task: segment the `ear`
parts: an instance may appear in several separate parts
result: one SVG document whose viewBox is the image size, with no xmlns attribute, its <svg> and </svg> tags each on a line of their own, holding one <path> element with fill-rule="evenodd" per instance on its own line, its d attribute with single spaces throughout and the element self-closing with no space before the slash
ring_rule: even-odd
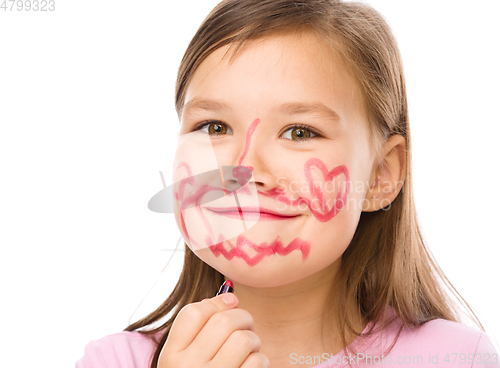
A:
<svg viewBox="0 0 500 368">
<path fill-rule="evenodd" d="M 400 135 L 393 135 L 382 147 L 381 161 L 375 163 L 371 176 L 369 184 L 370 186 L 366 194 L 363 209 L 363 211 L 370 212 L 376 211 L 390 205 L 399 193 L 403 186 L 406 175 L 406 141 L 404 137 Z"/>
</svg>

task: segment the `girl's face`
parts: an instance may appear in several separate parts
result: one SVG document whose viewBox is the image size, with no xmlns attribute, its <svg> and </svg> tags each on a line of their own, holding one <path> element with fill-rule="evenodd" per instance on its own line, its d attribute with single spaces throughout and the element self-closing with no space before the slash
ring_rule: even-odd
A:
<svg viewBox="0 0 500 368">
<path fill-rule="evenodd" d="M 299 36 L 274 36 L 251 42 L 230 62 L 226 47 L 214 51 L 197 69 L 187 88 L 184 108 L 181 114 L 181 127 L 174 169 L 174 183 L 184 179 L 177 188 L 176 197 L 179 203 L 201 204 L 176 214 L 177 223 L 185 241 L 201 259 L 235 282 L 255 287 L 272 287 L 288 284 L 315 274 L 329 266 L 338 266 L 341 256 L 351 241 L 359 220 L 372 171 L 375 157 L 370 144 L 368 119 L 361 91 L 337 55 L 322 44 L 311 34 Z M 195 182 L 202 172 L 217 173 L 218 166 L 243 166 L 233 172 L 233 182 L 240 181 L 245 185 L 233 193 L 209 202 L 200 199 L 216 187 Z"/>
</svg>

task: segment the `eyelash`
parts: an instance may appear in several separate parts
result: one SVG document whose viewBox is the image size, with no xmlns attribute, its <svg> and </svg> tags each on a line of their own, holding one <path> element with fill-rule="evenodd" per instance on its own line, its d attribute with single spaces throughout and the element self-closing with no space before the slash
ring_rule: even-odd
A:
<svg viewBox="0 0 500 368">
<path fill-rule="evenodd" d="M 297 129 L 295 128 L 307 130 L 314 135 L 305 139 L 296 140 L 290 139 L 286 139 L 295 143 L 302 143 L 313 138 L 322 137 L 316 130 L 306 125 L 300 124 L 294 124 L 287 127 L 280 136 L 286 132 L 292 129 Z M 231 129 L 225 123 L 219 120 L 208 120 L 198 124 L 194 127 L 192 131 L 196 131 L 200 130 L 204 127 L 213 123 L 225 125 L 227 129 Z M 214 136 L 218 136 L 220 134 L 211 134 Z M 220 135 L 225 135 L 224 133 Z"/>
<path fill-rule="evenodd" d="M 192 131 L 196 131 L 200 130 L 204 127 L 211 124 L 218 124 L 225 125 L 227 129 L 231 129 L 226 124 L 219 120 L 208 120 L 200 123 L 195 126 Z M 222 135 L 224 134 L 209 134 L 207 131 L 207 134 L 214 136 Z"/>
<path fill-rule="evenodd" d="M 300 124 L 294 124 L 287 127 L 286 128 L 281 135 L 290 130 L 296 129 L 301 129 L 308 130 L 312 135 L 311 137 L 304 139 L 295 140 L 291 139 L 286 139 L 295 143 L 302 143 L 305 141 L 315 138 L 322 137 L 315 129 L 306 125 Z"/>
</svg>

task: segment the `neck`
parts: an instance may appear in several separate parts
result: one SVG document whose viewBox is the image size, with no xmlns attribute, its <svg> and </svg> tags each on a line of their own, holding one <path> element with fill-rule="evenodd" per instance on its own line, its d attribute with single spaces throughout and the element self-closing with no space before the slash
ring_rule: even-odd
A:
<svg viewBox="0 0 500 368">
<path fill-rule="evenodd" d="M 267 288 L 257 288 L 235 283 L 235 293 L 239 299 L 239 308 L 246 310 L 253 316 L 255 331 L 261 340 L 261 352 L 267 355 L 272 363 L 279 360 L 283 363 L 290 360 L 290 354 L 307 355 L 327 353 L 332 354 L 338 353 L 343 347 L 336 337 L 339 329 L 328 314 L 324 315 L 323 307 L 332 293 L 332 278 L 340 264 L 340 260 L 320 272 L 293 283 L 277 287 Z M 350 321 L 358 332 L 362 331 L 366 324 L 360 315 L 355 305 L 350 305 Z M 273 366 L 285 366 L 288 364 L 274 364 Z M 354 340 L 353 336 L 348 342 Z"/>
</svg>

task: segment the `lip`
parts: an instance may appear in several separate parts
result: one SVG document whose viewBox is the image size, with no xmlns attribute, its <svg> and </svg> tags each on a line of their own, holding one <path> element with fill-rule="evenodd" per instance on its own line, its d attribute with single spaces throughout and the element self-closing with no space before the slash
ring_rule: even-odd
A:
<svg viewBox="0 0 500 368">
<path fill-rule="evenodd" d="M 295 218 L 301 215 L 299 214 L 285 214 L 281 213 L 261 207 L 223 207 L 219 208 L 215 207 L 203 207 L 205 208 L 219 215 L 220 215 L 232 218 L 236 218 L 240 219 L 242 215 L 245 220 L 260 220 L 258 219 L 267 220 L 287 220 Z"/>
</svg>

